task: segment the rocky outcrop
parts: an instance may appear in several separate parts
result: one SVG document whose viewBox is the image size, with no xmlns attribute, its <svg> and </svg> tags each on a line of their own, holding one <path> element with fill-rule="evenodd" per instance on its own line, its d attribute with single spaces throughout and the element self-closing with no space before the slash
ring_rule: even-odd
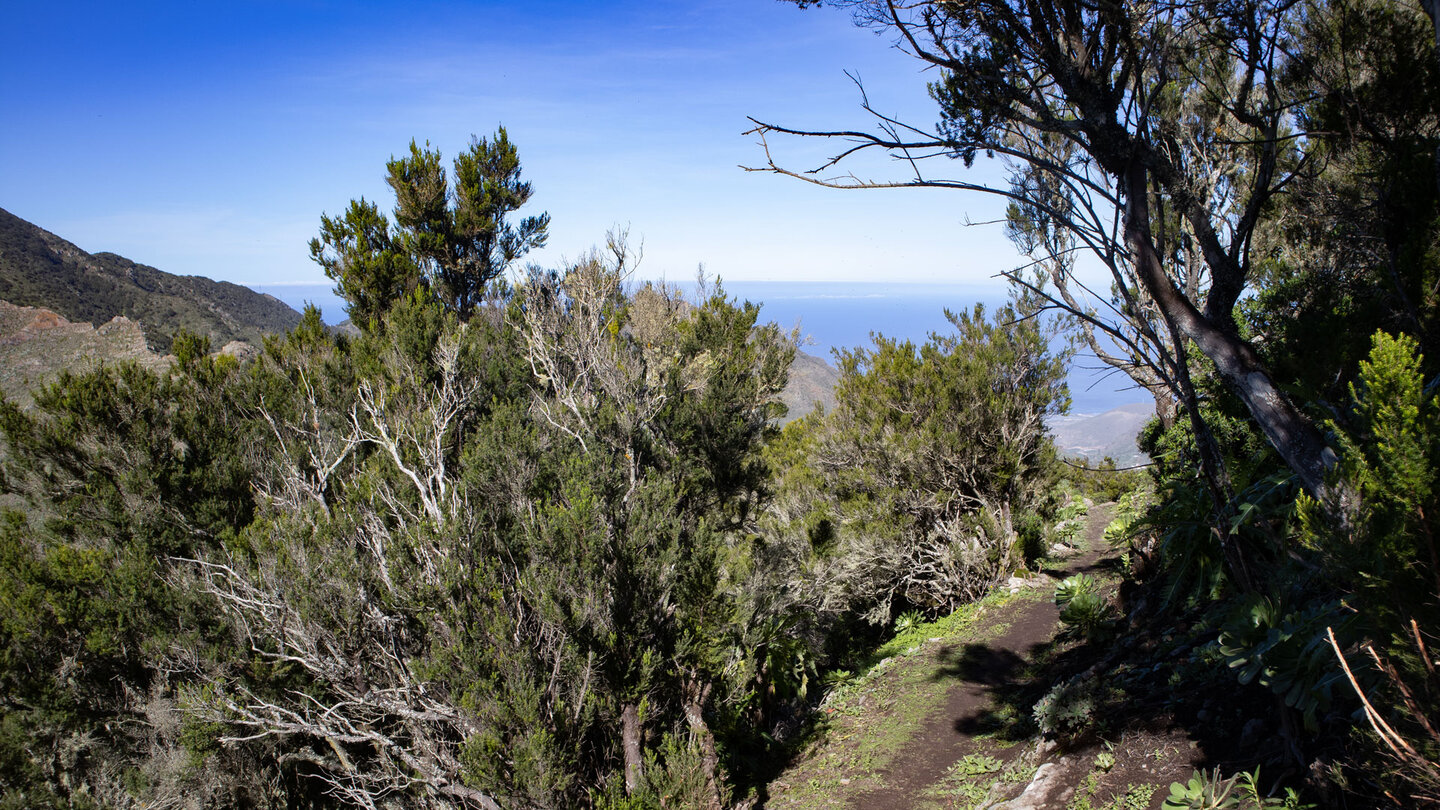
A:
<svg viewBox="0 0 1440 810">
<path fill-rule="evenodd" d="M 145 336 L 138 324 L 122 316 L 114 318 L 97 328 L 88 323 L 75 323 L 48 309 L 15 305 L 0 300 L 0 391 L 9 399 L 27 407 L 32 402 L 30 391 L 54 380 L 62 370 L 81 371 L 100 363 L 132 361 L 154 369 L 169 364 L 169 358 L 148 350 Z"/>
<path fill-rule="evenodd" d="M 798 351 L 790 369 L 788 383 L 779 398 L 788 408 L 787 416 L 781 421 L 786 422 L 805 416 L 822 405 L 827 412 L 833 411 L 836 405 L 834 390 L 839 380 L 839 372 L 822 358 Z"/>
</svg>

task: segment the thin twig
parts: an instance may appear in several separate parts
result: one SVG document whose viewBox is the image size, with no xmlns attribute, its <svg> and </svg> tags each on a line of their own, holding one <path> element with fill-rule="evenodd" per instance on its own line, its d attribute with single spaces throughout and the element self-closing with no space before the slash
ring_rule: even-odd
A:
<svg viewBox="0 0 1440 810">
<path fill-rule="evenodd" d="M 1352 687 L 1361 700 L 1367 717 L 1375 731 L 1392 751 L 1403 760 L 1418 756 L 1414 749 L 1390 727 L 1375 709 L 1355 678 L 1337 642 L 1332 628 L 1327 626 L 1327 635 L 1332 646 Z M 1397 741 L 1409 753 L 1408 758 L 1396 745 Z"/>
<path fill-rule="evenodd" d="M 1434 677 L 1435 673 L 1434 663 L 1430 658 L 1429 654 L 1418 627 L 1416 620 L 1412 618 L 1410 622 L 1412 632 L 1421 655 L 1422 660 L 1430 676 Z"/>
</svg>

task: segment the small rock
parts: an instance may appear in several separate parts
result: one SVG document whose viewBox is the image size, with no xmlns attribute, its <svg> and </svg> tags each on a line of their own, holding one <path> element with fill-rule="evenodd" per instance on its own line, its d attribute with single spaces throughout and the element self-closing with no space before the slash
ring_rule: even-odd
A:
<svg viewBox="0 0 1440 810">
<path fill-rule="evenodd" d="M 247 342 L 235 340 L 228 343 L 220 350 L 219 354 L 233 357 L 243 362 L 252 359 L 260 354 L 260 349 Z"/>
<path fill-rule="evenodd" d="M 1071 755 L 1057 762 L 1040 765 L 1029 784 L 1016 798 L 996 806 L 995 810 L 1042 810 L 1055 807 L 1066 807 L 1075 793 L 1080 778 L 1089 768 L 1089 760 Z"/>
</svg>

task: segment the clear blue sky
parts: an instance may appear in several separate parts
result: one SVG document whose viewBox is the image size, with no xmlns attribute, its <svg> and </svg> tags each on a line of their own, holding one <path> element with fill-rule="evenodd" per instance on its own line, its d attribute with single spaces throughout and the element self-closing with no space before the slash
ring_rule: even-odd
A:
<svg viewBox="0 0 1440 810">
<path fill-rule="evenodd" d="M 619 224 L 645 245 L 642 276 L 689 279 L 699 264 L 729 280 L 843 280 L 981 282 L 1018 261 L 998 227 L 964 227 L 999 214 L 996 201 L 941 191 L 839 192 L 738 169 L 762 160 L 745 116 L 808 127 L 854 127 L 862 122 L 858 93 L 843 71 L 858 73 L 878 109 L 929 124 L 936 118 L 919 65 L 834 9 L 804 10 L 773 0 L 658 2 L 282 2 L 68 3 L 8 3 L 0 30 L 0 206 L 92 251 L 109 250 L 165 270 L 255 284 L 325 281 L 305 250 L 323 212 L 336 213 L 358 195 L 392 204 L 382 178 L 384 162 L 414 139 L 429 140 L 448 156 L 503 122 L 536 189 L 533 207 L 553 215 L 551 248 L 532 257 L 546 265 L 579 255 Z M 782 154 L 799 166 L 821 153 L 792 143 Z"/>
</svg>

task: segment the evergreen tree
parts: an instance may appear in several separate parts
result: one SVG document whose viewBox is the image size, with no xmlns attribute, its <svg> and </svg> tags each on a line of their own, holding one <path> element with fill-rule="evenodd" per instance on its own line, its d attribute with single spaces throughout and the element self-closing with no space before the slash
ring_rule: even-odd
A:
<svg viewBox="0 0 1440 810">
<path fill-rule="evenodd" d="M 467 321 L 484 296 L 487 285 L 530 250 L 545 245 L 550 217 L 544 213 L 512 222 L 510 216 L 527 204 L 533 192 L 530 183 L 522 181 L 518 152 L 501 126 L 492 138 L 477 138 L 453 161 L 453 179 L 447 175 L 439 151 L 410 142 L 408 155 L 387 162 L 387 182 L 396 194 L 393 224 L 366 199 L 353 200 L 343 217 L 322 216 L 320 236 L 310 242 L 311 256 L 337 284 L 337 293 L 348 301 L 351 319 L 363 329 L 374 328 L 380 317 L 404 295 L 421 288 Z"/>
</svg>

